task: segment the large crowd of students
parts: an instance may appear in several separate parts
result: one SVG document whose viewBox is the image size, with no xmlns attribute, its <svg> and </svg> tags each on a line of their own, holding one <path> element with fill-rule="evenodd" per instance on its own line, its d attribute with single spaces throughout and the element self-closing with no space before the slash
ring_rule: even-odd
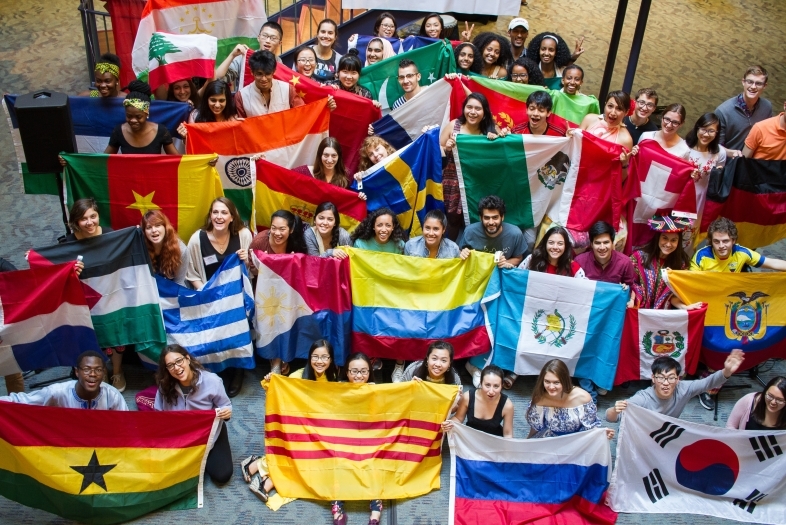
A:
<svg viewBox="0 0 786 525">
<path fill-rule="evenodd" d="M 654 88 L 641 88 L 634 95 L 614 90 L 602 102 L 600 114 L 589 114 L 577 126 L 552 115 L 553 100 L 548 91 L 535 91 L 527 100 L 528 120 L 512 129 L 498 127 L 483 94 L 468 92 L 460 116 L 442 128 L 444 212 L 432 210 L 424 218 L 422 235 L 409 238 L 391 209 L 374 209 L 351 234 L 339 226 L 339 211 L 332 202 L 321 202 L 310 225 L 286 209 L 273 212 L 269 230 L 250 232 L 232 201 L 221 196 L 212 202 L 204 227 L 183 244 L 166 216 L 159 209 L 147 212 L 140 223 L 155 272 L 182 285 L 201 290 L 228 255 L 236 253 L 252 272 L 249 249 L 272 254 L 300 253 L 321 257 L 347 258 L 346 247 L 428 258 L 470 258 L 473 251 L 492 252 L 499 268 L 526 270 L 618 284 L 630 291 L 628 308 L 695 309 L 702 303 L 686 304 L 661 280 L 661 269 L 741 273 L 755 267 L 786 272 L 786 263 L 737 244 L 737 227 L 725 217 L 713 221 L 705 245 L 694 252 L 687 238 L 695 223 L 670 217 L 651 219 L 652 240 L 628 257 L 615 249 L 615 229 L 601 221 L 585 232 L 574 232 L 553 224 L 536 244 L 535 232 L 505 222 L 506 208 L 502 197 L 488 194 L 478 205 L 479 222 L 465 227 L 459 185 L 452 153 L 458 134 L 482 135 L 491 141 L 510 133 L 569 136 L 576 127 L 624 148 L 620 160 L 624 169 L 643 140 L 654 140 L 670 153 L 694 164 L 700 216 L 711 171 L 735 156 L 786 161 L 786 116 L 772 114 L 772 104 L 761 96 L 769 81 L 766 69 L 755 65 L 743 72 L 741 93 L 699 117 L 683 139 L 678 133 L 686 121 L 686 108 L 677 102 L 664 106 L 659 127 L 653 118 L 660 99 Z M 254 81 L 245 87 L 237 85 L 248 49 L 240 44 L 200 87 L 190 77 L 156 89 L 156 97 L 191 104 L 189 123 L 224 122 L 284 111 L 304 103 L 291 84 L 274 78 L 283 29 L 271 20 L 259 32 L 259 48 L 248 59 Z M 466 26 L 454 51 L 458 73 L 556 88 L 569 97 L 583 97 L 584 70 L 575 63 L 584 52 L 583 39 L 572 48 L 555 32 L 541 32 L 528 43 L 529 21 L 515 17 L 506 35 L 484 32 L 472 38 L 472 28 Z M 524 415 L 533 438 L 563 435 L 601 426 L 596 397 L 606 393 L 586 378 L 572 378 L 565 363 L 556 358 L 543 367 Z M 240 392 L 244 371 L 232 368 L 218 376 L 204 369 L 186 349 L 172 344 L 162 352 L 157 371 L 156 410 L 216 409 L 218 417 L 228 421 L 232 415 L 231 399 Z M 111 376 L 101 354 L 86 351 L 74 366 L 75 379 L 26 394 L 20 375 L 5 378 L 9 395 L 0 399 L 19 403 L 127 411 L 121 392 L 127 387 L 122 368 L 124 348 L 105 349 L 112 367 Z M 337 24 L 331 20 L 320 21 L 315 45 L 300 47 L 293 55 L 293 69 L 321 83 L 368 98 L 372 93 L 357 84 L 364 67 L 395 56 L 390 40 L 399 29 L 393 13 L 379 15 L 362 64 L 355 49 L 342 56 L 334 49 L 339 37 Z M 120 60 L 108 53 L 95 66 L 95 88 L 84 95 L 124 98 L 126 121 L 116 125 L 105 151 L 110 154 L 177 153 L 167 129 L 148 119 L 153 90 L 143 82 L 133 81 L 125 94 L 119 87 Z M 664 356 L 652 364 L 652 386 L 605 410 L 606 421 L 616 422 L 630 403 L 678 418 L 690 398 L 700 396 L 703 407 L 713 409 L 708 391 L 718 388 L 743 364 L 744 354 L 733 350 L 722 369 L 685 382 L 679 362 Z M 517 376 L 474 357 L 465 363 L 475 386 L 462 393 L 444 431 L 459 423 L 505 438 L 513 437 L 514 404 L 502 391 L 511 388 Z M 312 164 L 294 169 L 300 173 L 346 189 L 370 167 L 396 151 L 369 128 L 370 136 L 361 146 L 359 174 L 346 173 L 340 143 L 331 136 L 322 141 Z M 736 403 L 727 426 L 742 429 L 786 429 L 786 378 L 774 377 L 761 392 L 748 394 Z M 289 374 L 309 381 L 373 382 L 382 365 L 361 353 L 352 354 L 343 368 L 338 368 L 330 342 L 319 340 L 312 345 L 305 367 Z M 461 384 L 450 344 L 440 340 L 427 346 L 423 361 L 395 363 L 391 380 Z M 98 206 L 94 199 L 81 199 L 70 209 L 71 240 L 80 241 L 110 231 L 99 225 Z M 241 471 L 252 492 L 265 502 L 274 487 L 264 456 L 252 455 L 241 462 Z M 208 456 L 206 471 L 218 484 L 229 481 L 234 467 L 225 425 Z M 401 59 L 397 78 L 405 94 L 391 105 L 397 109 L 423 92 L 418 64 Z M 445 38 L 445 28 L 439 13 L 425 16 L 420 35 L 427 38 Z M 347 523 L 342 501 L 332 504 L 333 523 Z M 373 500 L 369 524 L 379 523 L 382 501 Z M 270 374 L 288 373 L 289 363 L 273 359 Z M 0 259 L 3 272 L 16 269 Z M 350 49 L 357 44 L 358 34 L 349 38 Z M 184 124 L 177 131 L 188 140 Z"/>
</svg>

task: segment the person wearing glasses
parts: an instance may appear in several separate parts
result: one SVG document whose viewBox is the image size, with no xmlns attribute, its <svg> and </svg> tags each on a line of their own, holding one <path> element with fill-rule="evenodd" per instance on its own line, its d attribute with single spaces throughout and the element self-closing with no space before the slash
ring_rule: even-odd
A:
<svg viewBox="0 0 786 525">
<path fill-rule="evenodd" d="M 635 108 L 632 114 L 625 117 L 623 121 L 632 138 L 634 144 L 638 143 L 642 133 L 657 131 L 657 126 L 650 118 L 653 113 L 657 108 L 658 98 L 657 92 L 651 88 L 643 88 L 638 90 L 635 96 Z"/>
<path fill-rule="evenodd" d="M 216 67 L 214 74 L 214 79 L 222 79 L 233 86 L 233 91 L 237 91 L 244 86 L 238 86 L 239 76 L 245 65 L 246 55 L 250 48 L 244 44 L 238 44 L 222 63 Z M 259 45 L 259 50 L 265 50 L 269 51 L 275 55 L 275 59 L 278 63 L 282 63 L 281 59 L 276 53 L 280 45 L 283 38 L 283 29 L 278 23 L 271 21 L 267 21 L 261 28 L 257 38 Z"/>
<path fill-rule="evenodd" d="M 231 401 L 226 395 L 222 380 L 218 375 L 206 370 L 186 349 L 179 345 L 173 344 L 166 347 L 161 353 L 156 374 L 156 379 L 158 386 L 154 403 L 154 411 L 214 410 L 217 417 L 222 420 L 221 429 L 214 441 L 206 460 L 205 471 L 216 484 L 224 484 L 231 478 L 233 470 L 232 456 L 225 421 L 229 421 L 232 415 Z"/>
<path fill-rule="evenodd" d="M 98 351 L 85 351 L 77 357 L 75 371 L 77 379 L 50 385 L 38 390 L 28 393 L 20 392 L 0 397 L 0 401 L 4 401 L 32 405 L 99 410 L 118 410 L 127 411 L 128 407 L 122 395 L 115 387 L 103 382 L 106 371 L 104 358 Z"/>
<path fill-rule="evenodd" d="M 667 106 L 661 119 L 662 127 L 660 130 L 641 133 L 639 141 L 631 150 L 631 155 L 637 155 L 639 148 L 637 146 L 645 140 L 654 140 L 660 144 L 665 151 L 683 159 L 688 161 L 690 154 L 690 148 L 682 137 L 678 136 L 678 131 L 684 122 L 686 117 L 686 113 L 684 108 L 681 104 L 675 103 Z"/>
<path fill-rule="evenodd" d="M 277 65 L 275 57 L 270 51 L 261 50 L 253 53 L 249 59 L 249 66 L 254 77 L 254 81 L 236 92 L 234 99 L 237 115 L 242 118 L 264 115 L 286 110 L 304 105 L 303 99 L 299 96 L 291 83 L 273 78 Z"/>
<path fill-rule="evenodd" d="M 391 109 L 396 109 L 419 94 L 424 89 L 420 85 L 421 75 L 416 64 L 412 60 L 404 59 L 399 62 L 398 75 L 397 80 L 405 94 L 394 102 Z"/>
<path fill-rule="evenodd" d="M 745 141 L 742 154 L 748 158 L 763 160 L 786 160 L 786 112 L 786 102 L 783 103 L 784 111 L 777 116 L 755 123 Z"/>
<path fill-rule="evenodd" d="M 730 414 L 726 424 L 727 428 L 743 430 L 786 430 L 786 381 L 786 377 L 776 376 L 767 383 L 762 392 L 748 394 L 737 401 Z"/>
<path fill-rule="evenodd" d="M 311 78 L 315 70 L 317 61 L 316 53 L 313 48 L 307 46 L 303 46 L 297 50 L 294 57 L 293 69 L 302 75 Z"/>
<path fill-rule="evenodd" d="M 670 357 L 663 356 L 654 360 L 651 366 L 652 378 L 652 386 L 638 392 L 628 400 L 620 400 L 606 410 L 606 419 L 610 422 L 616 422 L 629 404 L 639 406 L 670 417 L 679 418 L 684 408 L 691 399 L 708 390 L 720 388 L 739 368 L 744 360 L 744 353 L 738 349 L 734 349 L 727 357 L 724 364 L 724 368 L 702 379 L 693 381 L 681 381 L 680 376 L 682 368 L 679 362 Z"/>
<path fill-rule="evenodd" d="M 748 68 L 745 72 L 742 82 L 743 92 L 727 100 L 719 105 L 714 112 L 718 117 L 720 122 L 720 144 L 728 149 L 739 151 L 743 149 L 745 140 L 754 124 L 772 117 L 772 105 L 770 101 L 761 97 L 762 93 L 767 86 L 768 76 L 767 70 L 757 64 Z"/>
</svg>

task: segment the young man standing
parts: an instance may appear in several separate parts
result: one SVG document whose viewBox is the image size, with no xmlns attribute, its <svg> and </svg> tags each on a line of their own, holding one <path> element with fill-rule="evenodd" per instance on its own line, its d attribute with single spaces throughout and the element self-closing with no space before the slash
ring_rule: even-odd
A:
<svg viewBox="0 0 786 525">
<path fill-rule="evenodd" d="M 518 227 L 504 222 L 505 210 L 505 203 L 500 197 L 491 195 L 481 199 L 478 205 L 478 211 L 482 222 L 470 224 L 464 231 L 464 247 L 460 254 L 461 259 L 466 259 L 470 253 L 470 249 L 490 253 L 502 252 L 497 261 L 498 268 L 513 268 L 519 265 L 528 252 L 526 241 L 522 232 Z"/>
<path fill-rule="evenodd" d="M 624 118 L 623 121 L 633 140 L 633 145 L 637 145 L 642 133 L 652 131 L 657 131 L 657 126 L 650 119 L 650 117 L 657 107 L 658 100 L 658 96 L 655 90 L 651 88 L 642 88 L 636 94 L 635 99 L 636 107 L 633 114 Z"/>
<path fill-rule="evenodd" d="M 527 20 L 522 18 L 514 18 L 509 24 L 508 34 L 511 42 L 512 61 L 514 61 L 521 57 L 527 57 L 527 52 L 526 41 L 528 37 L 529 24 Z"/>
<path fill-rule="evenodd" d="M 398 75 L 397 79 L 405 94 L 394 102 L 391 109 L 395 109 L 399 107 L 416 96 L 422 89 L 419 83 L 421 79 L 421 75 L 416 64 L 412 60 L 404 59 L 399 62 Z"/>
<path fill-rule="evenodd" d="M 755 123 L 744 143 L 743 154 L 745 157 L 763 160 L 786 160 L 786 112 L 786 102 L 784 102 L 784 111 L 777 116 Z"/>
<path fill-rule="evenodd" d="M 273 78 L 277 64 L 275 57 L 270 51 L 260 50 L 253 53 L 249 59 L 249 65 L 254 77 L 254 82 L 238 90 L 235 96 L 235 104 L 238 116 L 244 118 L 269 114 L 304 105 L 304 101 L 297 94 L 292 84 Z"/>
<path fill-rule="evenodd" d="M 250 48 L 244 44 L 238 44 L 222 63 L 215 68 L 215 79 L 221 79 L 227 76 L 227 81 L 233 85 L 233 90 L 236 91 L 243 87 L 237 85 L 240 74 L 244 67 L 246 54 Z M 275 52 L 280 49 L 280 45 L 283 38 L 283 29 L 278 23 L 271 21 L 267 21 L 261 28 L 257 38 L 259 45 L 259 50 L 265 50 L 269 51 L 275 55 L 275 60 L 279 63 L 283 62 Z"/>
<path fill-rule="evenodd" d="M 762 66 L 752 66 L 747 69 L 742 80 L 743 89 L 742 93 L 725 101 L 716 108 L 715 112 L 720 122 L 720 144 L 728 149 L 739 151 L 743 149 L 746 137 L 755 123 L 772 117 L 772 106 L 770 102 L 760 96 L 766 87 L 768 79 L 768 72 Z"/>
</svg>

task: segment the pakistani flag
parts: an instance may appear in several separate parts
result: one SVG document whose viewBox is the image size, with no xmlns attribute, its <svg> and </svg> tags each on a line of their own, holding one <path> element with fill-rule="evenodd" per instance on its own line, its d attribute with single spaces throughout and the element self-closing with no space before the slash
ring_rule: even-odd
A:
<svg viewBox="0 0 786 525">
<path fill-rule="evenodd" d="M 134 344 L 139 348 L 160 347 L 166 344 L 166 340 L 156 283 L 151 270 L 149 255 L 140 228 L 132 227 L 90 238 L 32 250 L 27 257 L 31 268 L 76 261 L 81 254 L 85 268 L 80 274 L 99 345 L 103 348 Z"/>
<path fill-rule="evenodd" d="M 456 71 L 455 60 L 453 50 L 448 40 L 444 40 L 388 58 L 370 66 L 364 67 L 358 84 L 370 90 L 373 98 L 381 103 L 383 110 L 388 110 L 398 98 L 405 94 L 398 81 L 398 69 L 400 61 L 406 59 L 412 60 L 417 66 L 421 76 L 420 85 L 426 87 L 440 79 L 446 74 Z"/>
<path fill-rule="evenodd" d="M 462 194 L 462 204 L 466 224 L 479 221 L 477 207 L 480 200 L 487 195 L 498 195 L 505 199 L 507 212 L 504 220 L 521 228 L 531 228 L 539 225 L 552 200 L 559 198 L 569 165 L 568 157 L 563 151 L 570 139 L 559 137 L 524 135 L 511 135 L 491 141 L 484 136 L 458 135 L 453 153 Z"/>
</svg>

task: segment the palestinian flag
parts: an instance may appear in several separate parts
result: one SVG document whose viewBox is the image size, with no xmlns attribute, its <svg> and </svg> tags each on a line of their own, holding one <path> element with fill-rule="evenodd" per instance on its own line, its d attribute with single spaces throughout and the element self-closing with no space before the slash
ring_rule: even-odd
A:
<svg viewBox="0 0 786 525">
<path fill-rule="evenodd" d="M 370 90 L 374 99 L 380 101 L 383 111 L 391 108 L 396 100 L 405 94 L 398 81 L 398 65 L 401 60 L 410 59 L 416 63 L 421 77 L 419 84 L 424 87 L 429 86 L 449 73 L 456 71 L 453 49 L 449 40 L 443 40 L 427 46 L 396 55 L 364 68 L 357 84 Z"/>
<path fill-rule="evenodd" d="M 522 228 L 532 228 L 540 223 L 555 193 L 560 193 L 566 177 L 565 163 L 568 157 L 561 151 L 568 143 L 568 138 L 525 135 L 510 135 L 489 142 L 486 136 L 457 135 L 453 152 L 462 193 L 462 201 L 465 223 L 479 222 L 477 207 L 479 202 L 486 195 L 499 195 L 505 199 L 507 211 L 504 221 Z"/>
<path fill-rule="evenodd" d="M 187 78 L 197 77 L 213 79 L 217 49 L 217 41 L 215 37 L 203 34 L 176 35 L 156 32 L 151 36 L 149 54 L 149 84 L 154 89 L 162 84 L 175 82 Z"/>
<path fill-rule="evenodd" d="M 194 232 L 203 226 L 212 201 L 223 194 L 221 182 L 216 169 L 208 164 L 216 155 L 119 155 L 97 154 L 65 154 L 61 156 L 67 161 L 64 173 L 68 207 L 81 198 L 94 197 L 99 205 L 99 215 L 102 226 L 109 226 L 116 230 L 139 225 L 141 219 L 147 211 L 158 209 L 166 215 L 181 238 L 186 243 Z"/>
<path fill-rule="evenodd" d="M 214 436 L 221 427 L 214 411 L 136 412 L 87 410 L 5 403 L 0 403 L 0 495 L 13 501 L 83 523 L 108 524 L 125 522 L 165 507 L 171 510 L 201 507 L 205 459 Z"/>
<path fill-rule="evenodd" d="M 141 229 L 133 227 L 78 241 L 68 242 L 29 251 L 28 261 L 31 268 L 76 261 L 78 256 L 82 255 L 85 267 L 80 276 L 82 282 L 99 344 L 103 348 L 135 344 L 142 348 L 154 346 L 161 347 L 166 344 L 166 340 L 156 284 L 150 266 L 150 260 Z"/>
<path fill-rule="evenodd" d="M 698 243 L 706 237 L 709 225 L 715 219 L 722 216 L 734 221 L 738 230 L 738 241 L 741 245 L 753 248 L 770 245 L 786 237 L 786 162 L 741 158 L 729 158 L 723 171 L 713 171 L 710 178 L 700 229 L 700 234 L 695 242 Z"/>
</svg>

